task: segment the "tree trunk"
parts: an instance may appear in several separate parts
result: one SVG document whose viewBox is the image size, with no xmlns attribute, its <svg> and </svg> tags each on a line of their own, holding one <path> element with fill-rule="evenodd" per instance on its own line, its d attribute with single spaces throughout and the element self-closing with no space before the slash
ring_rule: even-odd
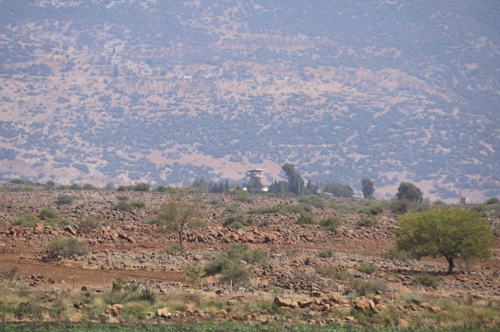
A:
<svg viewBox="0 0 500 332">
<path fill-rule="evenodd" d="M 179 238 L 181 250 L 183 250 L 183 228 L 182 225 L 179 231 Z"/>
<path fill-rule="evenodd" d="M 454 263 L 453 257 L 445 257 L 447 260 L 449 264 L 448 273 L 448 274 L 452 274 L 453 273 Z"/>
</svg>

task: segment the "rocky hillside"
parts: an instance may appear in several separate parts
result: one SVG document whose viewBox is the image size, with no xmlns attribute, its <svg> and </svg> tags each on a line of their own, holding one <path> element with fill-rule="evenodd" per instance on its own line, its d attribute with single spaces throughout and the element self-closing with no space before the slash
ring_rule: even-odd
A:
<svg viewBox="0 0 500 332">
<path fill-rule="evenodd" d="M 248 168 L 265 168 L 269 181 L 278 176 L 283 162 L 294 162 L 306 178 L 316 181 L 336 181 L 359 188 L 362 176 L 374 178 L 378 196 L 393 195 L 400 180 L 416 182 L 430 198 L 457 199 L 459 191 L 477 201 L 500 193 L 498 138 L 500 129 L 496 114 L 500 88 L 498 71 L 500 39 L 497 20 L 500 7 L 492 2 L 443 1 L 439 2 L 377 1 L 358 3 L 326 0 L 304 5 L 304 1 L 169 1 L 65 1 L 0 1 L 0 143 L 0 172 L 4 179 L 23 176 L 42 181 L 103 183 L 126 183 L 139 181 L 168 184 L 190 183 L 194 177 L 240 180 Z"/>
</svg>

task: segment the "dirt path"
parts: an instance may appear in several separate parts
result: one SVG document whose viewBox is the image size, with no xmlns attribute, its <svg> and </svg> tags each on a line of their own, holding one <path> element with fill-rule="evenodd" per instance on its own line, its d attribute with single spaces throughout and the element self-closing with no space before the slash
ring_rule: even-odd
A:
<svg viewBox="0 0 500 332">
<path fill-rule="evenodd" d="M 164 271 L 124 270 L 97 270 L 85 269 L 79 266 L 66 264 L 62 264 L 59 262 L 46 263 L 39 260 L 27 258 L 17 255 L 8 255 L 2 254 L 0 257 L 0 271 L 7 271 L 14 267 L 18 267 L 21 275 L 26 276 L 33 275 L 40 276 L 44 276 L 45 280 L 51 278 L 54 280 L 61 280 L 65 283 L 56 283 L 56 285 L 64 285 L 68 287 L 73 287 L 73 282 L 76 289 L 82 286 L 95 287 L 102 287 L 110 284 L 117 278 L 122 278 L 126 280 L 133 279 L 139 280 L 144 278 L 166 282 L 174 282 L 181 276 L 182 272 Z"/>
</svg>

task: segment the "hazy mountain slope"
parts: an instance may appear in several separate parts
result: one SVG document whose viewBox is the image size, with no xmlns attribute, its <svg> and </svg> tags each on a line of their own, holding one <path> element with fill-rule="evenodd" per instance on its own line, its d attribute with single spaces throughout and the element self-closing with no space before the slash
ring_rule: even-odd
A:
<svg viewBox="0 0 500 332">
<path fill-rule="evenodd" d="M 342 182 L 358 187 L 362 176 L 374 177 L 380 194 L 395 192 L 394 187 L 402 180 L 417 181 L 428 194 L 445 198 L 456 197 L 459 190 L 476 198 L 500 194 L 498 101 L 500 90 L 500 29 L 496 18 L 500 16 L 500 6 L 491 1 L 373 1 L 369 2 L 341 1 L 198 1 L 189 3 L 178 1 L 0 1 L 0 111 L 1 172 L 6 176 L 30 176 L 44 180 L 95 182 L 140 180 L 161 183 L 189 182 L 195 176 L 239 179 L 247 167 L 261 166 L 267 168 L 270 179 L 278 175 L 280 164 L 293 161 L 310 180 Z"/>
</svg>

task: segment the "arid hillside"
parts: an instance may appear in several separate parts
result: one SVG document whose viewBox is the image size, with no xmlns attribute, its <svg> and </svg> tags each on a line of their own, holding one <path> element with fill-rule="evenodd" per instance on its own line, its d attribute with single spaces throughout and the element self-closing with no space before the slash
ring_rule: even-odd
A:
<svg viewBox="0 0 500 332">
<path fill-rule="evenodd" d="M 458 262 L 453 275 L 446 275 L 447 263 L 443 258 L 417 260 L 394 249 L 394 230 L 398 228 L 398 217 L 385 208 L 383 202 L 354 199 L 333 199 L 315 196 L 298 199 L 244 193 L 206 194 L 190 190 L 171 190 L 167 193 L 106 190 L 75 190 L 6 191 L 16 187 L 9 185 L 0 192 L 0 304 L 6 322 L 39 321 L 105 322 L 128 324 L 177 323 L 182 316 L 185 323 L 216 321 L 246 322 L 250 324 L 278 324 L 345 325 L 385 327 L 500 327 L 500 286 L 499 279 L 500 261 L 498 204 L 488 205 L 483 211 L 495 231 L 496 243 L 490 260 Z M 158 223 L 161 206 L 173 200 L 176 205 L 193 204 L 201 212 L 184 234 L 184 251 L 178 246 L 179 233 Z M 72 251 L 59 245 L 65 241 L 72 241 Z"/>
<path fill-rule="evenodd" d="M 247 169 L 266 168 L 268 184 L 280 175 L 280 165 L 288 161 L 297 165 L 308 180 L 341 182 L 359 189 L 363 175 L 375 179 L 378 198 L 393 196 L 400 181 L 416 182 L 431 199 L 457 200 L 459 193 L 477 202 L 500 194 L 497 109 L 499 93 L 498 71 L 500 40 L 497 27 L 498 5 L 483 0 L 474 6 L 465 1 L 421 2 L 417 3 L 377 1 L 361 4 L 322 0 L 311 5 L 298 1 L 277 2 L 259 1 L 120 1 L 25 1 L 0 3 L 0 175 L 5 179 L 24 177 L 43 182 L 51 180 L 61 183 L 125 184 L 143 181 L 155 184 L 190 184 L 194 178 L 242 180 Z"/>
</svg>

